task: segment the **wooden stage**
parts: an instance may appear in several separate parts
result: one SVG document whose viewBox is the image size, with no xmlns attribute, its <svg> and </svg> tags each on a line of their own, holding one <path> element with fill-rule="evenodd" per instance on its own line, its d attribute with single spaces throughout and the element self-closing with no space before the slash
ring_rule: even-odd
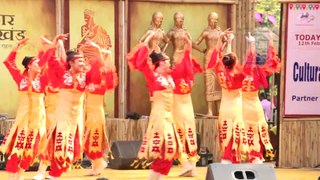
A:
<svg viewBox="0 0 320 180">
<path fill-rule="evenodd" d="M 298 122 L 284 121 L 281 127 L 280 137 L 282 142 L 280 145 L 279 167 L 286 168 L 306 167 L 311 168 L 315 167 L 320 164 L 320 132 L 317 127 L 320 127 L 320 121 L 306 121 L 303 126 L 298 125 Z M 144 119 L 134 120 L 128 119 L 106 118 L 106 125 L 107 135 L 111 143 L 117 141 L 122 141 L 141 140 L 147 128 L 148 120 Z M 196 117 L 196 127 L 201 137 L 201 147 L 206 147 L 213 155 L 213 162 L 219 162 L 220 160 L 218 128 L 218 121 L 217 117 L 206 118 L 204 117 Z M 0 120 L 0 134 L 6 134 L 9 130 L 14 122 L 14 119 L 8 119 L 6 120 Z M 308 131 L 304 130 L 308 129 Z"/>
<path fill-rule="evenodd" d="M 83 175 L 90 169 L 78 169 L 72 170 L 64 174 L 60 179 L 71 180 L 94 180 L 100 177 L 104 177 L 110 180 L 123 180 L 127 179 L 134 180 L 146 180 L 149 172 L 148 170 L 114 170 L 108 168 L 104 170 L 102 175 L 95 177 L 87 177 Z M 289 169 L 275 168 L 276 174 L 278 180 L 318 180 L 320 173 L 320 169 Z M 184 179 L 193 180 L 204 180 L 207 172 L 207 167 L 198 167 L 197 169 L 198 173 L 198 177 L 187 178 L 177 177 L 180 171 L 180 167 L 174 166 L 167 177 L 163 178 L 164 179 L 186 180 Z M 37 172 L 26 172 L 24 176 L 25 180 L 31 180 L 36 173 Z M 0 179 L 8 179 L 8 174 L 4 171 L 0 171 Z"/>
</svg>

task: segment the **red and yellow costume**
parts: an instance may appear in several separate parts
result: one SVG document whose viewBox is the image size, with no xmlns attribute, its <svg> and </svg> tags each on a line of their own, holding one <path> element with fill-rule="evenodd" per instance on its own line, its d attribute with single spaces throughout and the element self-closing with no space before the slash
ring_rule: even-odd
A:
<svg viewBox="0 0 320 180">
<path fill-rule="evenodd" d="M 53 145 L 52 136 L 57 124 L 56 111 L 58 100 L 59 84 L 59 80 L 57 79 L 59 76 L 55 70 L 46 66 L 45 72 L 49 78 L 48 79 L 48 84 L 45 91 L 45 100 L 46 122 L 46 127 L 47 131 L 46 136 L 43 140 L 42 145 L 43 143 L 43 147 L 40 151 L 40 159 L 46 163 L 44 164 L 49 164 L 52 159 L 53 151 Z M 52 57 L 48 60 L 51 61 L 57 61 L 54 63 L 57 63 L 64 66 L 65 62 L 61 59 L 63 58 L 58 58 L 55 56 L 50 56 Z"/>
<path fill-rule="evenodd" d="M 49 89 L 50 85 L 48 85 L 46 89 L 44 100 L 45 105 L 46 121 L 46 135 L 43 139 L 41 143 L 43 145 L 41 149 L 39 149 L 41 162 L 42 160 L 44 164 L 49 165 L 52 158 L 53 153 L 52 152 L 53 148 L 49 148 L 53 146 L 53 141 L 51 141 L 51 139 L 57 123 L 56 114 L 57 102 L 58 94 L 58 90 L 54 90 L 50 88 Z"/>
<path fill-rule="evenodd" d="M 48 151 L 52 152 L 51 159 L 51 170 L 49 173 L 51 176 L 58 177 L 69 168 L 71 164 L 82 157 L 81 151 L 81 146 L 82 142 L 81 137 L 83 137 L 83 109 L 84 93 L 86 85 L 86 74 L 84 73 L 73 74 L 67 70 L 66 65 L 55 59 L 50 61 L 49 62 L 49 72 L 50 70 L 49 77 L 50 81 L 57 87 L 60 89 L 57 95 L 57 106 L 55 111 L 56 125 L 54 128 L 49 144 L 53 144 L 52 145 Z"/>
<path fill-rule="evenodd" d="M 263 155 L 264 150 L 270 153 L 273 149 L 269 139 L 268 126 L 266 122 L 264 112 L 258 95 L 261 84 L 264 88 L 268 88 L 267 76 L 276 71 L 279 70 L 280 64 L 280 60 L 276 55 L 273 46 L 269 46 L 269 51 L 265 66 L 261 66 L 256 65 L 256 56 L 253 52 L 249 52 L 247 56 L 247 60 L 244 66 L 244 71 L 246 75 L 242 83 L 242 85 L 243 118 L 247 134 L 247 138 L 249 149 L 249 162 L 254 162 L 255 159 L 264 160 Z"/>
<path fill-rule="evenodd" d="M 241 94 L 242 82 L 244 78 L 239 64 L 236 60 L 235 66 L 230 70 L 223 66 L 222 59 L 222 50 L 217 48 L 213 51 L 211 60 L 209 64 L 208 63 L 208 68 L 215 68 L 216 70 L 218 79 L 222 88 L 222 96 L 220 109 L 219 114 L 219 136 L 221 152 L 222 153 L 221 160 L 228 160 L 233 163 L 237 163 L 241 162 L 241 152 L 247 153 L 247 146 L 246 137 L 242 115 L 242 99 Z"/>
<path fill-rule="evenodd" d="M 194 163 L 198 161 L 199 157 L 197 151 L 197 146 L 196 131 L 194 114 L 192 102 L 191 97 L 191 92 L 193 85 L 194 74 L 198 72 L 202 72 L 201 66 L 193 59 L 191 59 L 191 55 L 190 50 L 185 50 L 184 55 L 182 59 L 179 64 L 176 64 L 172 71 L 172 75 L 175 85 L 174 93 L 173 98 L 173 118 L 177 128 L 178 133 L 180 137 L 184 152 L 187 154 L 187 159 Z M 181 157 L 180 160 L 183 164 L 183 162 L 185 157 Z"/>
<path fill-rule="evenodd" d="M 21 73 L 17 67 L 15 62 L 17 51 L 12 51 L 4 62 L 5 65 L 17 84 L 20 98 L 19 105 L 17 112 L 15 123 L 6 136 L 0 149 L 4 153 L 8 154 L 9 156 L 6 168 L 7 171 L 13 173 L 18 173 L 19 167 L 26 170 L 30 165 L 38 154 L 39 146 L 41 140 L 45 134 L 46 130 L 44 96 L 44 92 L 48 81 L 47 77 L 44 73 L 40 73 L 33 79 L 29 79 L 27 72 Z M 40 55 L 39 65 L 41 68 L 49 57 L 54 51 L 54 49 L 49 49 L 45 54 Z M 31 60 L 30 65 L 33 60 Z"/>
<path fill-rule="evenodd" d="M 172 114 L 173 102 L 173 92 L 175 85 L 171 75 L 167 74 L 166 75 L 160 74 L 154 71 L 150 64 L 148 64 L 149 54 L 147 44 L 141 44 L 131 53 L 127 56 L 130 67 L 137 69 L 142 72 L 146 80 L 152 96 L 152 106 L 147 131 L 144 137 L 138 154 L 138 158 L 143 159 L 152 159 L 154 160 L 151 166 L 152 170 L 161 174 L 166 175 L 168 174 L 172 165 L 172 161 L 180 156 L 182 149 Z"/>
<path fill-rule="evenodd" d="M 105 116 L 103 102 L 104 104 L 104 95 L 107 90 L 110 90 L 115 88 L 117 81 L 115 70 L 111 67 L 107 67 L 102 65 L 98 62 L 91 64 L 91 69 L 87 74 L 87 78 L 86 80 L 88 85 L 85 102 L 85 142 L 84 151 L 89 158 L 93 160 L 100 158 L 102 158 L 104 154 L 104 150 L 110 150 L 109 144 L 108 140 L 106 136 L 105 123 Z"/>
</svg>

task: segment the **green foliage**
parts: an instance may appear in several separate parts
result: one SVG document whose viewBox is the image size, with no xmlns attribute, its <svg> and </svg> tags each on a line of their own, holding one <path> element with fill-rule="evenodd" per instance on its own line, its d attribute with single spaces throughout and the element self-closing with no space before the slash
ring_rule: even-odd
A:
<svg viewBox="0 0 320 180">
<path fill-rule="evenodd" d="M 280 22 L 281 10 L 281 4 L 277 1 L 279 0 L 260 0 L 257 4 L 256 8 L 256 12 L 262 13 L 263 21 L 261 25 L 263 27 L 275 27 L 273 26 L 279 27 Z M 274 25 L 270 22 L 268 20 L 266 16 L 266 14 L 272 15 L 275 16 L 275 17 L 277 21 L 276 25 Z"/>
</svg>

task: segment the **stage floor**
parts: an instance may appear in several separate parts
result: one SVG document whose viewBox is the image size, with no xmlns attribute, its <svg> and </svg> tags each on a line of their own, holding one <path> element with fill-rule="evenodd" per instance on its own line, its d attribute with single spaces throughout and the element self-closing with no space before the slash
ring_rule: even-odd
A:
<svg viewBox="0 0 320 180">
<path fill-rule="evenodd" d="M 88 169 L 75 169 L 68 172 L 64 174 L 60 179 L 63 180 L 95 180 L 100 177 L 104 177 L 110 180 L 123 180 L 127 179 L 134 180 L 146 180 L 149 172 L 148 170 L 114 170 L 108 168 L 104 170 L 102 175 L 95 177 L 90 177 L 84 176 L 88 171 Z M 320 169 L 289 169 L 275 168 L 276 174 L 278 180 L 318 180 L 320 173 Z M 193 180 L 204 180 L 206 175 L 207 167 L 198 167 L 197 169 L 198 173 L 197 177 L 188 178 L 178 177 L 178 175 L 181 169 L 180 167 L 174 166 L 167 177 L 163 178 L 164 179 L 186 180 L 184 179 Z M 37 172 L 26 172 L 24 176 L 25 180 L 31 180 L 36 173 Z M 0 171 L 0 180 L 8 179 L 7 173 L 4 171 Z"/>
</svg>

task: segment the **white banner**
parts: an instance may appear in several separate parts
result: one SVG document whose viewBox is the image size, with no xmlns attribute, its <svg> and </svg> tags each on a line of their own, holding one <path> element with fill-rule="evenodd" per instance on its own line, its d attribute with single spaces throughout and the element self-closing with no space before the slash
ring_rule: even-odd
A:
<svg viewBox="0 0 320 180">
<path fill-rule="evenodd" d="M 320 115 L 320 3 L 289 3 L 288 6 L 287 27 L 286 54 L 285 90 L 285 107 L 284 116 L 315 116 Z"/>
</svg>

